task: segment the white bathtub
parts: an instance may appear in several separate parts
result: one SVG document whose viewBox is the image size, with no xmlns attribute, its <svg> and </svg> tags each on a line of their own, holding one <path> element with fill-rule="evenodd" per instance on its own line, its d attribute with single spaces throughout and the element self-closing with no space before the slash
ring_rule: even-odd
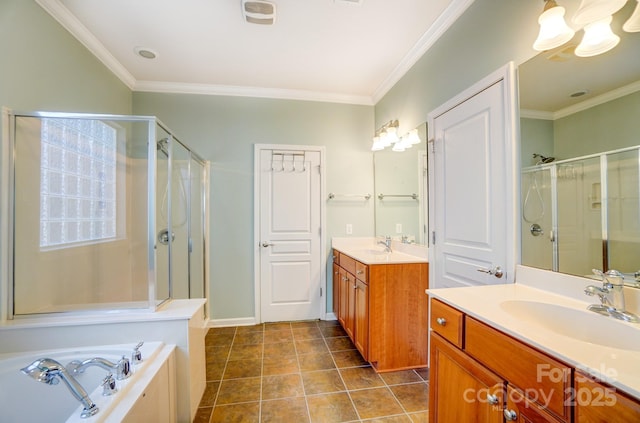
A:
<svg viewBox="0 0 640 423">
<path fill-rule="evenodd" d="M 5 355 L 0 355 L 0 422 L 23 422 L 27 423 L 52 422 L 118 422 L 140 418 L 144 405 L 138 406 L 141 402 L 149 403 L 154 398 L 148 398 L 147 393 L 157 393 L 157 389 L 150 389 L 151 385 L 160 375 L 164 375 L 163 384 L 174 379 L 171 373 L 173 369 L 174 346 L 155 341 L 143 345 L 140 349 L 144 362 L 135 365 L 131 364 L 134 373 L 128 378 L 123 380 L 116 380 L 117 392 L 110 396 L 103 396 L 101 382 L 109 372 L 99 367 L 89 367 L 81 374 L 74 376 L 87 392 L 90 398 L 99 407 L 99 412 L 90 418 L 80 418 L 83 406 L 71 393 L 63 381 L 54 386 L 39 382 L 19 371 L 39 358 L 50 358 L 66 366 L 70 361 L 101 357 L 116 363 L 123 355 L 130 358 L 135 344 L 101 346 L 60 350 L 36 351 Z M 160 421 L 171 422 L 175 420 L 175 393 L 168 393 L 169 401 L 169 412 L 164 411 Z M 166 389 L 171 390 L 175 383 L 168 383 Z M 166 394 L 160 400 L 164 403 L 168 399 Z"/>
</svg>

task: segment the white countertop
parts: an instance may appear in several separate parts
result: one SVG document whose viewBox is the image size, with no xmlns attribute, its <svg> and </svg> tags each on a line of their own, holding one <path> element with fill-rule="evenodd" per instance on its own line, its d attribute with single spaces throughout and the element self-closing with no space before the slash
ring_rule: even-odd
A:
<svg viewBox="0 0 640 423">
<path fill-rule="evenodd" d="M 370 237 L 364 238 L 332 238 L 332 248 L 336 249 L 365 264 L 371 265 L 382 264 L 421 263 L 427 263 L 427 247 L 421 245 L 411 244 L 404 244 L 394 240 L 391 246 L 392 252 L 385 252 L 385 247 L 376 242 L 383 239 Z"/>
<path fill-rule="evenodd" d="M 624 329 L 623 333 L 631 334 L 631 338 L 640 339 L 640 324 L 627 323 L 586 311 L 586 307 L 595 301 L 586 296 L 584 301 L 522 284 L 516 283 L 505 285 L 494 285 L 462 288 L 428 289 L 428 294 L 449 304 L 465 313 L 557 358 L 576 368 L 587 372 L 631 395 L 640 399 L 640 350 L 620 349 L 584 341 L 570 336 L 565 336 L 534 321 L 514 315 L 504 303 L 510 301 L 525 301 L 557 305 L 570 309 L 570 316 L 579 312 L 591 313 L 598 318 L 607 319 L 597 323 L 609 328 L 615 333 L 615 328 Z M 609 325 L 627 325 L 626 329 Z"/>
</svg>

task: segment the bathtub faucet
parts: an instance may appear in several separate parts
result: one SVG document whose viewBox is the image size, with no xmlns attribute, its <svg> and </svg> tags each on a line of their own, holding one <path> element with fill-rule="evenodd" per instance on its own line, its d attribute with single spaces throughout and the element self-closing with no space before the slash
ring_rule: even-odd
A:
<svg viewBox="0 0 640 423">
<path fill-rule="evenodd" d="M 21 372 L 40 382 L 51 385 L 55 385 L 59 383 L 59 379 L 63 380 L 71 393 L 77 400 L 81 402 L 84 408 L 81 414 L 82 419 L 95 415 L 99 410 L 95 403 L 90 399 L 86 391 L 74 377 L 58 362 L 52 359 L 47 358 L 43 358 L 35 361 L 26 367 L 22 368 Z"/>
<path fill-rule="evenodd" d="M 116 380 L 122 380 L 128 378 L 131 374 L 130 360 L 124 356 L 116 363 L 115 363 L 103 358 L 98 357 L 87 359 L 83 361 L 75 360 L 71 361 L 67 366 L 67 368 L 71 373 L 76 374 L 82 373 L 87 368 L 93 366 L 101 367 L 103 369 L 116 372 Z"/>
</svg>

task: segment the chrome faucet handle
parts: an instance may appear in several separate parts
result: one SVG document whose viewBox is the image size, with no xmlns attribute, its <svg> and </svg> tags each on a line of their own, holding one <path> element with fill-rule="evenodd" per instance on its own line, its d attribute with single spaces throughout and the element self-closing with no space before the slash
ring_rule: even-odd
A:
<svg viewBox="0 0 640 423">
<path fill-rule="evenodd" d="M 109 373 L 103 380 L 101 384 L 103 388 L 103 392 L 102 395 L 104 396 L 108 396 L 112 395 L 118 391 L 115 380 L 112 373 Z"/>
<path fill-rule="evenodd" d="M 144 343 L 145 342 L 141 341 L 135 346 L 132 354 L 132 358 L 131 360 L 134 365 L 137 364 L 141 363 L 143 360 L 141 352 L 139 349 Z"/>
<path fill-rule="evenodd" d="M 602 270 L 597 269 L 593 268 L 595 269 L 592 269 L 592 273 L 597 276 L 599 276 L 604 279 L 604 274 Z"/>
<path fill-rule="evenodd" d="M 131 371 L 130 360 L 123 355 L 121 359 L 118 361 L 117 366 L 116 378 L 119 380 L 122 380 L 127 378 L 131 376 Z"/>
</svg>

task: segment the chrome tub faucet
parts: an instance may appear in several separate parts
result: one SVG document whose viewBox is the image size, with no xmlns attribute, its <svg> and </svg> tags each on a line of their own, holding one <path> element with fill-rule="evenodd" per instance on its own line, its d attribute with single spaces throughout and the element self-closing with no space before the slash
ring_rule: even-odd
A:
<svg viewBox="0 0 640 423">
<path fill-rule="evenodd" d="M 116 363 L 100 357 L 91 358 L 82 361 L 78 360 L 73 360 L 67 365 L 67 369 L 73 374 L 78 374 L 84 372 L 85 369 L 92 366 L 96 366 L 111 371 L 116 371 L 116 380 L 122 380 L 131 376 L 131 369 L 130 360 L 124 356 Z"/>
<path fill-rule="evenodd" d="M 76 399 L 81 402 L 84 408 L 80 415 L 83 419 L 95 415 L 99 410 L 95 403 L 90 399 L 87 392 L 82 386 L 69 372 L 65 367 L 55 360 L 47 358 L 43 358 L 35 361 L 29 365 L 21 369 L 21 372 L 40 382 L 51 385 L 55 385 L 59 383 L 59 378 L 63 381 L 69 390 Z"/>
</svg>

